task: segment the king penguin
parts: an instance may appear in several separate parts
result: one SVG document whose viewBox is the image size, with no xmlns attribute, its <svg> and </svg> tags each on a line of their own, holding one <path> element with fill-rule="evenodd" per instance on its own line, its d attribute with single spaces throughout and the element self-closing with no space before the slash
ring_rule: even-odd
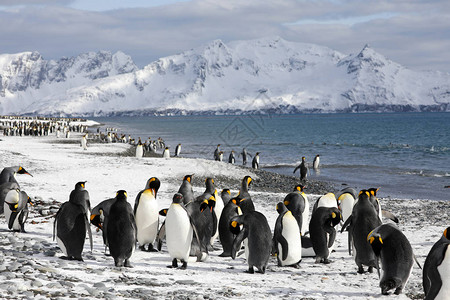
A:
<svg viewBox="0 0 450 300">
<path fill-rule="evenodd" d="M 394 294 L 399 295 L 405 286 L 411 274 L 415 257 L 411 245 L 405 235 L 392 223 L 387 223 L 381 225 L 376 228 L 367 236 L 367 240 L 370 244 L 374 252 L 377 259 L 377 263 L 376 266 L 380 276 L 378 261 L 381 259 L 383 274 L 380 280 L 381 291 L 383 295 L 387 295 L 389 290 L 395 289 Z"/>
<path fill-rule="evenodd" d="M 115 265 L 117 267 L 132 267 L 129 260 L 135 250 L 136 240 L 136 225 L 134 215 L 131 206 L 127 201 L 127 194 L 125 190 L 120 190 L 116 193 L 115 202 L 110 206 L 109 217 L 107 223 L 107 238 L 111 255 L 114 259 Z"/>
<path fill-rule="evenodd" d="M 144 251 L 156 251 L 153 246 L 158 230 L 159 220 L 159 211 L 158 204 L 156 200 L 157 193 L 160 186 L 159 178 L 153 177 L 149 179 L 145 189 L 139 192 L 136 198 L 134 208 L 134 213 L 137 230 L 137 240 L 140 246 L 140 249 Z M 145 248 L 145 244 L 149 244 L 147 250 Z"/>
<path fill-rule="evenodd" d="M 136 158 L 142 158 L 144 154 L 144 147 L 142 143 L 140 138 L 139 137 L 138 144 L 136 147 L 136 152 L 135 154 Z"/>
<path fill-rule="evenodd" d="M 87 133 L 83 135 L 81 139 L 81 147 L 84 149 L 82 150 L 87 150 L 87 138 L 88 134 Z"/>
<path fill-rule="evenodd" d="M 223 249 L 223 253 L 218 256 L 225 257 L 231 257 L 231 252 L 233 244 L 234 238 L 237 236 L 230 231 L 229 226 L 232 218 L 236 216 L 242 215 L 242 211 L 238 205 L 236 205 L 236 201 L 228 201 L 223 210 L 219 220 L 219 225 L 218 229 L 219 233 L 219 238 Z"/>
<path fill-rule="evenodd" d="M 170 158 L 170 154 L 169 147 L 165 147 L 165 148 L 162 155 L 163 158 Z"/>
<path fill-rule="evenodd" d="M 314 159 L 313 162 L 313 169 L 316 171 L 318 171 L 320 162 L 320 155 L 317 154 Z"/>
<path fill-rule="evenodd" d="M 214 160 L 218 161 L 219 159 L 219 155 L 221 151 L 220 150 L 220 146 L 222 145 L 218 144 L 214 152 Z"/>
<path fill-rule="evenodd" d="M 23 167 L 19 166 L 16 166 L 12 167 L 5 167 L 0 174 L 0 214 L 3 213 L 4 209 L 4 201 L 7 193 L 11 190 L 13 190 L 20 189 L 20 186 L 15 177 L 16 174 L 26 174 L 32 176 L 31 174 L 26 171 Z"/>
<path fill-rule="evenodd" d="M 173 156 L 178 157 L 179 157 L 181 152 L 181 143 L 177 144 L 177 145 L 175 149 L 175 155 Z"/>
<path fill-rule="evenodd" d="M 259 160 L 259 156 L 260 152 L 256 152 L 255 156 L 253 157 L 252 164 L 252 168 L 255 169 L 259 169 L 260 167 Z"/>
<path fill-rule="evenodd" d="M 298 267 L 298 265 L 302 259 L 302 247 L 300 230 L 297 219 L 293 215 L 286 207 L 283 202 L 277 203 L 276 209 L 279 214 L 275 223 L 274 236 L 273 238 L 275 250 L 277 255 L 278 266 L 289 266 Z"/>
<path fill-rule="evenodd" d="M 444 231 L 442 236 L 433 246 L 427 256 L 425 262 L 423 269 L 423 286 L 426 300 L 436 299 L 442 300 L 447 299 L 450 294 L 450 227 L 447 227 Z"/>
<path fill-rule="evenodd" d="M 302 181 L 306 180 L 307 175 L 308 171 L 308 168 L 306 164 L 306 159 L 303 155 L 300 165 L 299 165 L 294 169 L 293 173 L 295 174 L 295 173 L 299 168 L 300 170 L 300 180 Z"/>
<path fill-rule="evenodd" d="M 4 209 L 5 219 L 9 229 L 15 231 L 21 232 L 25 232 L 25 223 L 28 217 L 28 203 L 32 204 L 30 197 L 23 191 L 18 189 L 9 191 L 5 198 Z"/>
<path fill-rule="evenodd" d="M 105 253 L 106 255 L 106 250 L 108 246 L 107 235 L 107 224 L 109 216 L 110 207 L 114 203 L 115 199 L 116 198 L 111 198 L 102 201 L 92 209 L 90 219 L 91 224 L 92 224 L 97 227 L 97 231 L 102 229 L 102 236 L 105 247 Z"/>
<path fill-rule="evenodd" d="M 316 257 L 316 263 L 322 263 L 326 264 L 330 263 L 328 258 L 330 254 L 330 249 L 333 245 L 335 240 L 336 235 L 335 226 L 339 223 L 341 219 L 341 215 L 339 210 L 335 207 L 319 207 L 312 213 L 311 220 L 309 225 L 309 229 L 311 240 Z"/>
<path fill-rule="evenodd" d="M 255 211 L 250 211 L 240 216 L 232 217 L 230 224 L 230 230 L 237 236 L 234 240 L 231 255 L 232 259 L 235 259 L 237 252 L 240 248 L 241 244 L 244 239 L 247 239 L 245 252 L 246 254 L 248 267 L 248 273 L 254 273 L 254 267 L 256 267 L 260 273 L 265 273 L 266 268 L 270 255 L 272 247 L 272 234 L 266 218 L 262 213 Z M 240 230 L 241 224 L 243 228 Z"/>
<path fill-rule="evenodd" d="M 368 271 L 373 273 L 373 267 L 376 267 L 376 257 L 370 245 L 367 241 L 368 234 L 374 229 L 382 224 L 380 218 L 378 217 L 378 213 L 370 201 L 370 192 L 367 190 L 361 190 L 358 197 L 358 201 L 354 205 L 351 216 L 347 219 L 342 228 L 341 233 L 349 225 L 349 235 L 350 233 L 352 242 L 353 240 L 355 261 L 358 267 L 358 273 L 362 274 L 364 272 L 363 265 L 368 266 Z M 349 243 L 349 252 L 351 246 Z"/>
<path fill-rule="evenodd" d="M 177 193 L 173 196 L 173 200 L 167 212 L 165 223 L 167 248 L 172 261 L 171 267 L 175 268 L 178 267 L 178 260 L 180 260 L 182 264 L 181 269 L 186 269 L 193 237 L 194 233 L 199 245 L 201 244 L 194 224 L 190 215 L 183 204 L 183 194 Z"/>
<path fill-rule="evenodd" d="M 283 203 L 292 214 L 297 221 L 302 234 L 303 236 L 306 231 L 308 226 L 309 208 L 309 204 L 306 196 L 303 191 L 304 186 L 299 184 L 295 186 L 293 192 L 290 193 L 284 198 Z"/>
<path fill-rule="evenodd" d="M 56 238 L 58 245 L 64 254 L 63 258 L 74 260 L 72 259 L 83 261 L 81 254 L 83 250 L 86 236 L 86 230 L 88 231 L 91 249 L 92 252 L 92 236 L 88 219 L 88 215 L 90 210 L 89 194 L 85 189 L 85 182 L 79 182 L 75 185 L 75 189 L 70 193 L 69 201 L 62 204 L 55 216 L 54 229 L 54 233 L 53 237 Z"/>
<path fill-rule="evenodd" d="M 235 155 L 233 149 L 230 153 L 228 160 L 229 163 L 234 164 L 235 164 Z"/>
<path fill-rule="evenodd" d="M 239 193 L 235 198 L 237 202 L 236 204 L 241 208 L 243 214 L 250 211 L 254 211 L 255 209 L 254 205 L 248 190 L 251 183 L 252 183 L 253 179 L 249 176 L 245 176 L 242 180 L 241 183 L 241 187 Z"/>
<path fill-rule="evenodd" d="M 190 202 L 195 200 L 195 199 L 191 182 L 194 175 L 193 174 L 191 175 L 185 175 L 183 179 L 182 183 L 178 191 L 179 194 L 180 192 L 183 196 L 184 205 Z"/>
</svg>

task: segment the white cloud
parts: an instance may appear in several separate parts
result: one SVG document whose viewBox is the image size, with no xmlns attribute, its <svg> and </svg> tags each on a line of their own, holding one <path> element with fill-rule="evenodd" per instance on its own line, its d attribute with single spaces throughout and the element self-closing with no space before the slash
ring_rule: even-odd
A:
<svg viewBox="0 0 450 300">
<path fill-rule="evenodd" d="M 357 52 L 367 43 L 389 58 L 413 69 L 434 69 L 450 71 L 450 54 L 448 50 L 450 41 L 450 4 L 445 1 L 373 1 L 369 2 L 360 0 L 340 1 L 323 0 L 311 1 L 303 0 L 259 1 L 255 0 L 241 1 L 196 0 L 187 2 L 177 2 L 162 6 L 93 11 L 71 8 L 75 2 L 59 0 L 18 1 L 25 5 L 17 9 L 0 11 L 0 35 L 4 39 L 0 46 L 0 53 L 9 53 L 33 50 L 39 51 L 46 58 L 76 55 L 82 52 L 102 50 L 121 50 L 130 55 L 140 67 L 160 57 L 177 53 L 215 39 L 221 39 L 227 42 L 231 40 L 257 38 L 270 35 L 278 35 L 292 41 L 317 43 L 347 53 Z M 11 5 L 14 1 L 0 1 L 0 5 Z"/>
</svg>

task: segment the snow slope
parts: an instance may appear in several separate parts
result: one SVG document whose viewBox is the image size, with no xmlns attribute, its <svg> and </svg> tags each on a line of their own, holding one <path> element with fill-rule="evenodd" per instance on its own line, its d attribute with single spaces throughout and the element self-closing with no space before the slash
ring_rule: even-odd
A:
<svg viewBox="0 0 450 300">
<path fill-rule="evenodd" d="M 21 113 L 55 115 L 89 115 L 177 113 L 225 113 L 271 111 L 283 113 L 302 112 L 369 111 L 420 111 L 424 110 L 443 111 L 450 110 L 450 74 L 439 72 L 419 72 L 410 70 L 386 58 L 366 45 L 358 54 L 346 55 L 322 46 L 290 42 L 277 37 L 232 42 L 227 45 L 218 39 L 203 46 L 160 59 L 139 70 L 129 68 L 117 75 L 108 72 L 108 76 L 92 78 L 73 86 L 48 85 L 48 93 L 41 93 L 32 85 L 22 91 L 7 90 L 8 94 L 0 99 L 3 113 Z M 7 98 L 16 102 L 14 106 L 8 104 Z"/>
</svg>

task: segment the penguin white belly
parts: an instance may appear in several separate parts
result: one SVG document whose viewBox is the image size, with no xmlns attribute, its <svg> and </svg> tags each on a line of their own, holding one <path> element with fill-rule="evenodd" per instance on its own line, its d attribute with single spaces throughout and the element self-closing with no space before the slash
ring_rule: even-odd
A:
<svg viewBox="0 0 450 300">
<path fill-rule="evenodd" d="M 220 218 L 224 207 L 224 204 L 222 199 L 220 195 L 216 192 L 214 196 L 215 196 L 216 202 L 216 206 L 214 207 L 214 211 L 216 215 L 217 221 L 216 227 L 216 231 L 214 235 L 212 236 L 210 241 L 212 245 L 219 235 L 218 227 Z"/>
<path fill-rule="evenodd" d="M 340 196 L 339 199 L 341 202 L 340 206 L 343 220 L 344 223 L 352 213 L 353 208 L 354 204 L 354 199 L 352 195 L 346 193 Z"/>
<path fill-rule="evenodd" d="M 4 210 L 5 220 L 8 225 L 9 223 L 9 219 L 10 221 L 12 211 L 11 211 L 9 206 L 6 202 L 5 200 L 4 206 Z"/>
<path fill-rule="evenodd" d="M 293 216 L 291 212 L 287 212 L 284 216 L 282 220 L 283 229 L 282 232 L 282 236 L 286 239 L 288 246 L 288 254 L 286 260 L 282 260 L 283 254 L 281 244 L 278 245 L 280 256 L 280 260 L 283 266 L 297 264 L 302 258 L 302 246 L 300 232 L 297 221 Z"/>
<path fill-rule="evenodd" d="M 136 152 L 135 156 L 138 158 L 142 158 L 143 156 L 143 147 L 142 145 L 138 145 L 136 148 Z"/>
<path fill-rule="evenodd" d="M 137 240 L 141 246 L 148 243 L 153 243 L 156 237 L 158 229 L 158 223 L 159 219 L 158 206 L 156 200 L 152 195 L 152 197 L 146 196 L 143 193 L 139 201 L 139 204 L 136 210 Z"/>
<path fill-rule="evenodd" d="M 166 241 L 169 254 L 171 258 L 183 259 L 187 262 L 188 261 L 191 245 L 193 235 L 193 231 L 188 215 L 186 211 L 183 207 L 178 204 L 171 204 L 167 214 L 165 223 L 166 233 Z"/>
<path fill-rule="evenodd" d="M 317 157 L 314 161 L 313 163 L 313 167 L 314 169 L 318 169 L 320 161 L 321 160 Z"/>
<path fill-rule="evenodd" d="M 246 260 L 248 261 L 250 250 L 249 252 L 248 245 L 248 238 L 246 238 L 246 240 L 245 238 L 243 242 L 244 246 L 244 252 Z"/>
<path fill-rule="evenodd" d="M 302 228 L 301 232 L 302 236 L 304 235 L 307 230 L 309 226 L 309 222 L 308 222 L 310 206 L 309 207 L 309 202 L 305 193 L 302 193 L 302 195 L 305 201 L 305 208 L 302 214 Z"/>
<path fill-rule="evenodd" d="M 63 242 L 58 236 L 57 228 L 58 226 L 57 221 L 55 221 L 55 235 L 57 243 L 60 249 L 66 257 L 67 256 L 68 256 L 66 247 L 65 246 Z"/>
<path fill-rule="evenodd" d="M 318 206 L 316 207 L 337 207 L 337 202 L 334 194 L 332 193 L 327 193 L 327 194 L 321 197 L 318 203 Z"/>
<path fill-rule="evenodd" d="M 168 150 L 164 150 L 163 157 L 164 158 L 170 158 L 170 152 Z"/>
<path fill-rule="evenodd" d="M 440 289 L 438 294 L 436 296 L 435 300 L 448 300 L 450 296 L 450 246 L 447 246 L 447 249 L 445 253 L 444 258 L 441 264 L 437 268 L 438 271 L 440 275 L 442 281 L 442 285 Z"/>
<path fill-rule="evenodd" d="M 85 137 L 83 137 L 81 141 L 81 145 L 83 149 L 83 150 L 87 150 L 87 142 Z"/>
</svg>

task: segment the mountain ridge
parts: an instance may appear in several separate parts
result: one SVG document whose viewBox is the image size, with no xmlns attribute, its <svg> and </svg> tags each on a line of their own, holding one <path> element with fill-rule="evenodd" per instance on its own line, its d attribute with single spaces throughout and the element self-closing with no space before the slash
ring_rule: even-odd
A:
<svg viewBox="0 0 450 300">
<path fill-rule="evenodd" d="M 422 72 L 410 70 L 388 59 L 367 45 L 357 54 L 346 55 L 326 47 L 312 44 L 289 42 L 276 36 L 261 39 L 226 43 L 217 39 L 205 45 L 173 55 L 161 58 L 140 69 L 135 66 L 130 57 L 120 52 L 114 54 L 104 51 L 57 61 L 44 61 L 37 52 L 28 52 L 29 61 L 22 62 L 21 75 L 11 82 L 27 83 L 15 89 L 4 83 L 4 73 L 7 57 L 0 55 L 0 94 L 3 89 L 5 95 L 0 95 L 0 108 L 3 114 L 8 113 L 74 116 L 208 114 L 333 112 L 450 111 L 450 74 L 439 72 Z M 31 62 L 40 61 L 41 70 Z M 28 78 L 24 72 L 27 66 L 30 71 Z M 46 93 L 39 92 L 44 86 Z"/>
</svg>

